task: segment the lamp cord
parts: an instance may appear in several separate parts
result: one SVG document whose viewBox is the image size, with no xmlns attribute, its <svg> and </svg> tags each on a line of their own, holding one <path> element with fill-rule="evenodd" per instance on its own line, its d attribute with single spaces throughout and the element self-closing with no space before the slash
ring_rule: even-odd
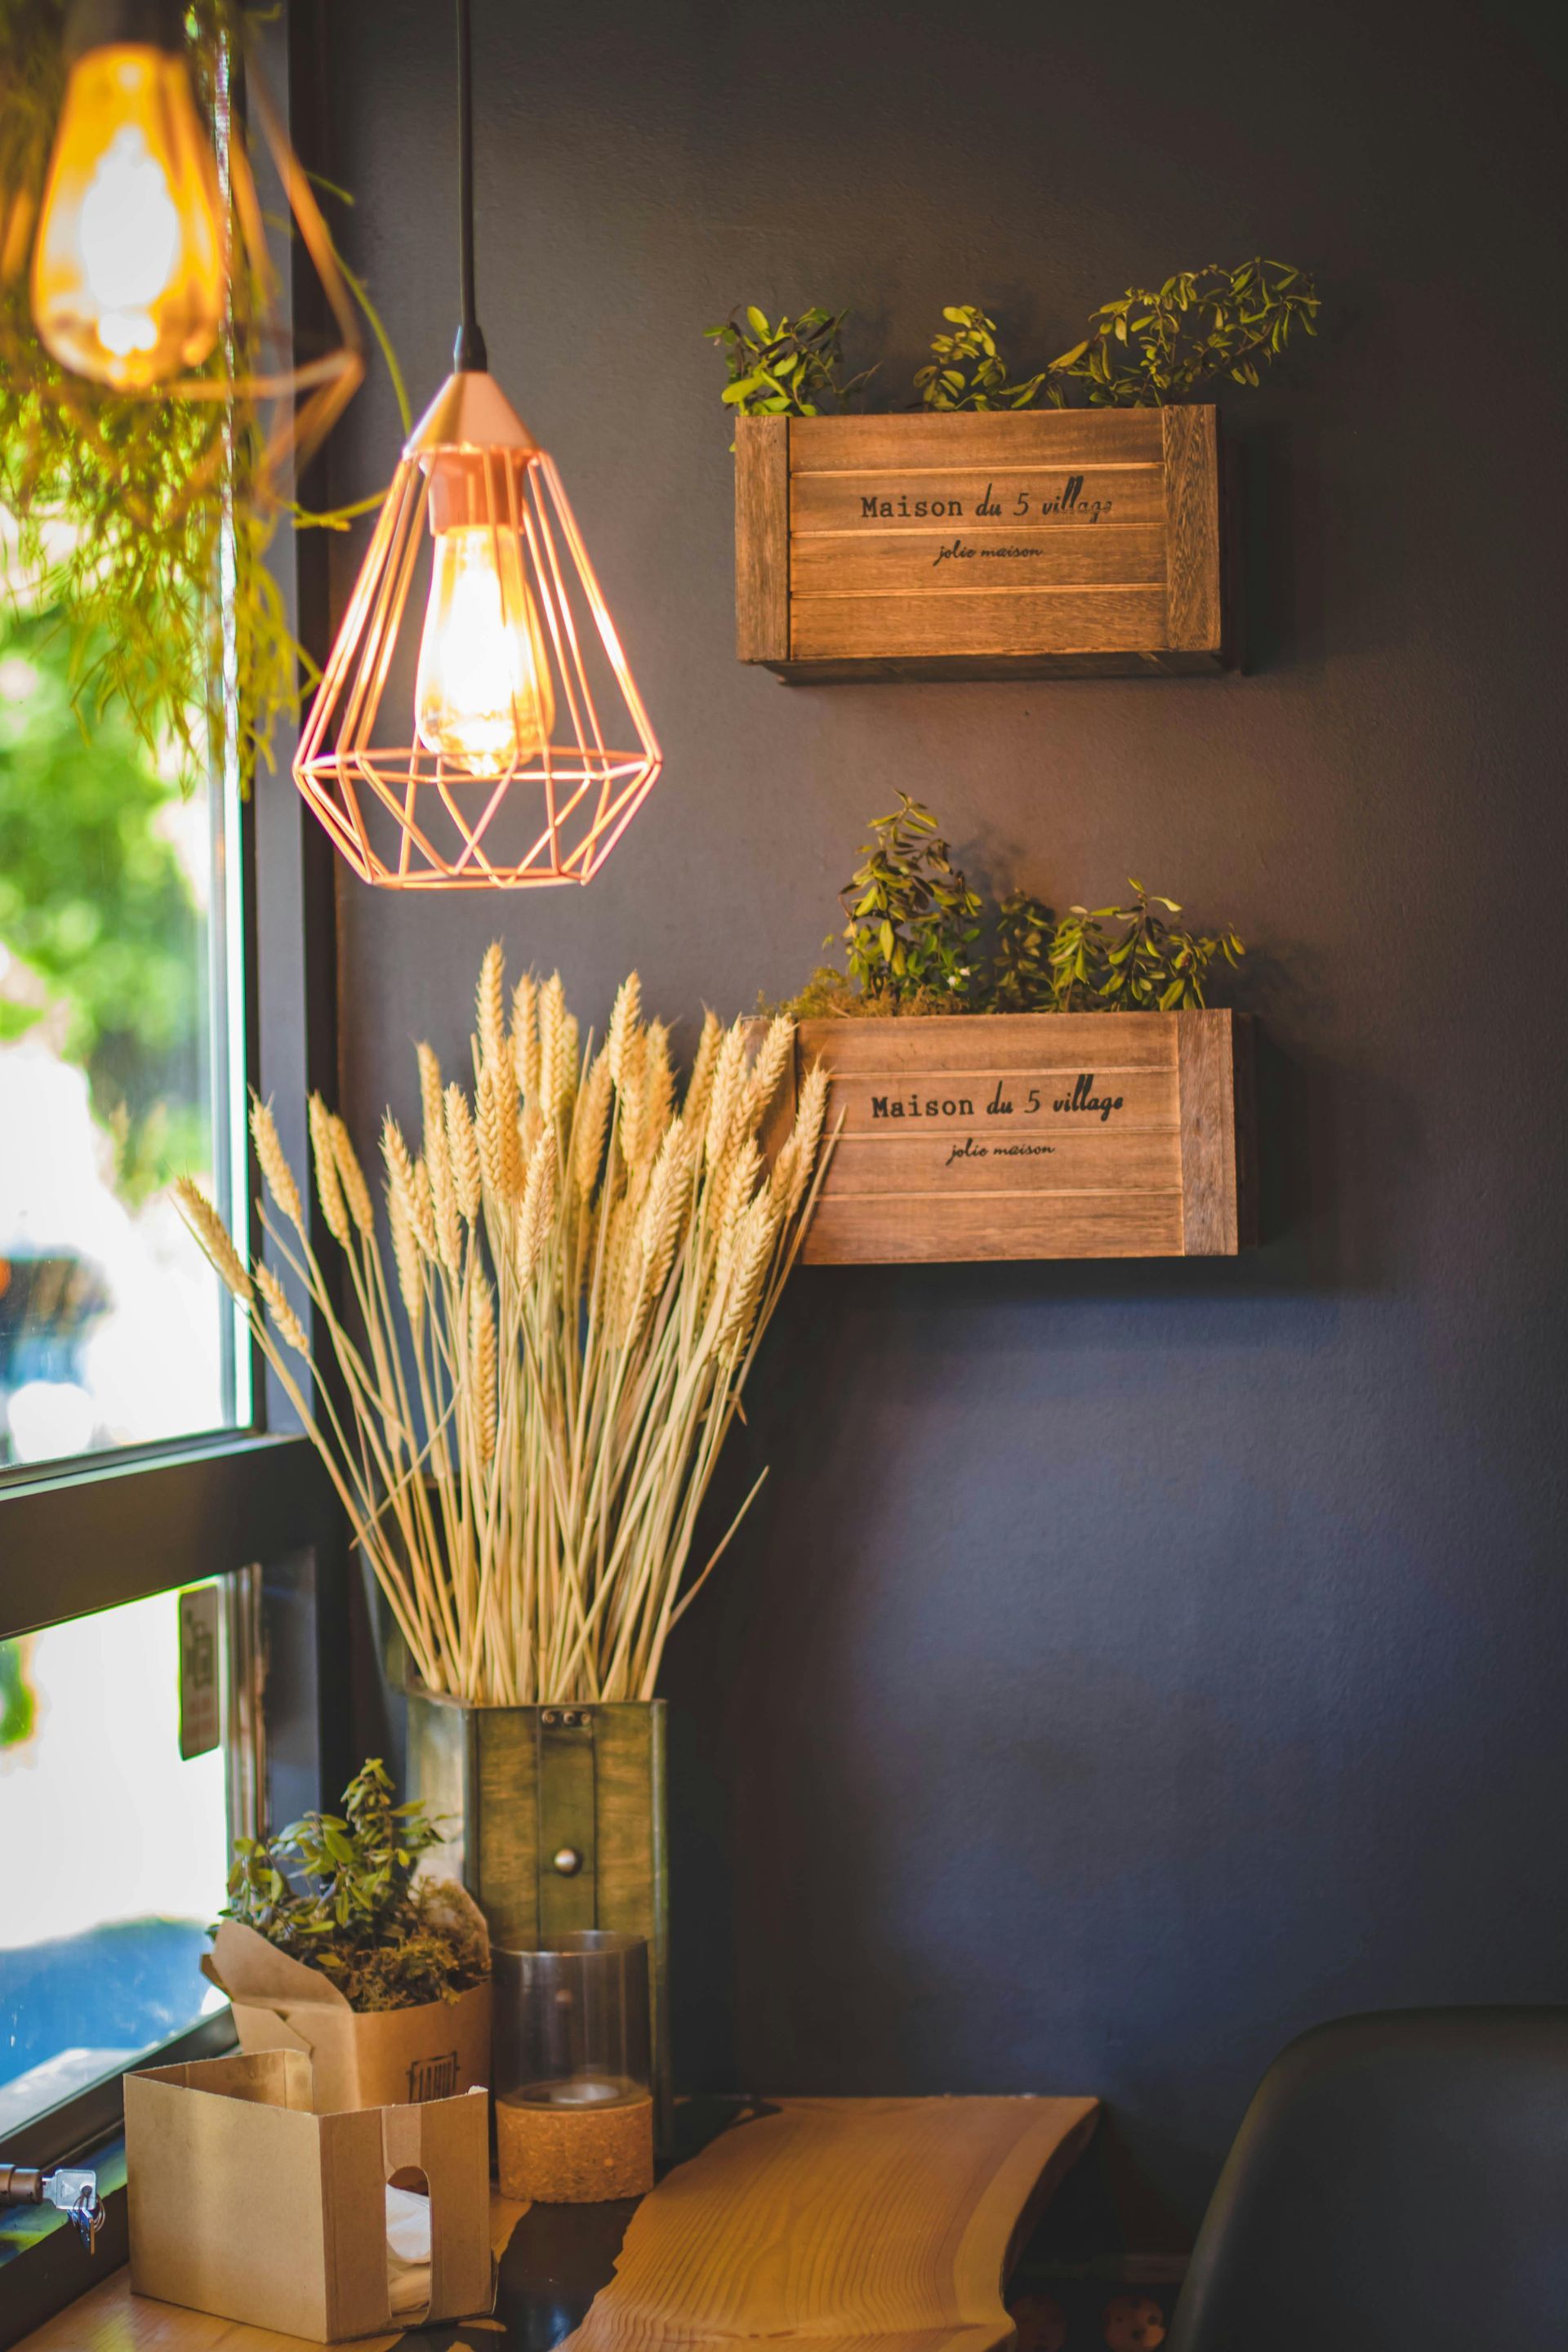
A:
<svg viewBox="0 0 1568 2352">
<path fill-rule="evenodd" d="M 454 348 L 454 371 L 487 372 L 488 357 L 484 338 L 477 321 L 475 285 L 471 44 L 470 0 L 457 0 L 458 60 L 460 322 Z"/>
</svg>

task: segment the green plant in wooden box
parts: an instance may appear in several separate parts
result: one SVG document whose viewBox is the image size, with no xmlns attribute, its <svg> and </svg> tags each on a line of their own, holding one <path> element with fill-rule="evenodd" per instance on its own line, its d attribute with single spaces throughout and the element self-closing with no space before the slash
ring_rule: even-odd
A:
<svg viewBox="0 0 1568 2352">
<path fill-rule="evenodd" d="M 899 810 L 875 822 L 859 866 L 843 890 L 845 968 L 820 968 L 794 1003 L 802 1047 L 830 1072 L 837 1144 L 804 1250 L 808 1264 L 904 1263 L 942 1260 L 1230 1255 L 1252 1237 L 1249 1026 L 1246 1016 L 1208 1003 L 1212 982 L 1237 969 L 1245 950 L 1234 929 L 1188 929 L 1177 902 L 1132 881 L 1128 903 L 1056 913 L 1033 893 L 1015 888 L 989 916 L 929 812 L 902 794 Z"/>
<path fill-rule="evenodd" d="M 734 310 L 729 320 L 702 331 L 722 349 L 730 373 L 721 398 L 736 414 L 816 416 L 828 410 L 841 410 L 860 394 L 874 370 L 841 383 L 842 331 L 848 312 L 832 313 L 815 306 L 794 318 L 783 315 L 773 322 L 755 304 Z"/>
<path fill-rule="evenodd" d="M 1043 373 L 1019 383 L 1011 383 L 997 344 L 995 321 L 977 306 L 945 307 L 942 315 L 953 331 L 932 338 L 932 361 L 916 373 L 914 383 L 926 406 L 940 411 L 1020 409 L 1035 404 L 1044 380 Z"/>
<path fill-rule="evenodd" d="M 903 793 L 897 812 L 874 821 L 859 865 L 839 895 L 847 919 L 840 933 L 847 971 L 821 966 L 787 1009 L 795 1017 L 984 1013 L 1175 1011 L 1204 1008 L 1215 966 L 1236 970 L 1245 950 L 1233 928 L 1201 934 L 1170 922 L 1182 907 L 1132 879 L 1131 905 L 1090 909 L 1077 904 L 1059 919 L 1036 896 L 1017 889 L 1004 898 L 994 918 L 994 948 L 989 959 L 979 950 L 986 908 L 959 869 L 931 813 Z"/>
<path fill-rule="evenodd" d="M 1237 264 L 1177 271 L 1156 289 L 1132 288 L 1092 312 L 1085 338 L 1031 376 L 1014 381 L 1001 350 L 996 320 L 975 303 L 943 306 L 945 327 L 931 339 L 931 359 L 915 373 L 914 386 L 928 411 L 954 414 L 1051 406 L 1160 406 L 1197 398 L 1216 377 L 1256 387 L 1265 368 L 1282 355 L 1298 331 L 1312 336 L 1321 305 L 1314 279 L 1294 265 L 1257 256 Z M 847 405 L 877 371 L 871 370 L 841 385 L 837 376 L 847 310 L 831 313 L 818 307 L 774 324 L 752 306 L 704 333 L 724 344 L 731 374 L 721 397 L 739 414 L 813 417 Z"/>
<path fill-rule="evenodd" d="M 870 1014 L 969 1010 L 980 980 L 975 943 L 981 937 L 982 901 L 952 864 L 950 849 L 931 813 L 903 793 L 895 813 L 873 821 L 871 837 L 862 847 L 862 863 L 839 894 L 847 922 L 824 944 L 843 940 L 848 976 L 830 967 L 821 967 L 790 1009 L 797 1018 L 851 1008 Z"/>
<path fill-rule="evenodd" d="M 1312 336 L 1321 302 L 1313 280 L 1291 265 L 1258 257 L 1237 265 L 1177 272 L 1157 289 L 1133 288 L 1092 313 L 1086 339 L 1051 362 L 1046 376 L 1052 405 L 1068 405 L 1068 383 L 1082 383 L 1091 406 L 1148 406 L 1194 399 L 1220 375 L 1251 387 L 1259 383 L 1262 369 L 1282 354 L 1296 329 Z"/>
<path fill-rule="evenodd" d="M 1004 899 L 997 919 L 990 1010 L 1018 1012 L 1170 1012 L 1205 1007 L 1211 971 L 1217 962 L 1235 971 L 1246 950 L 1233 929 L 1202 935 L 1165 919 L 1183 911 L 1179 904 L 1131 879 L 1131 905 L 1089 909 L 1076 904 L 1058 919 L 1033 895 L 1016 891 Z"/>
</svg>

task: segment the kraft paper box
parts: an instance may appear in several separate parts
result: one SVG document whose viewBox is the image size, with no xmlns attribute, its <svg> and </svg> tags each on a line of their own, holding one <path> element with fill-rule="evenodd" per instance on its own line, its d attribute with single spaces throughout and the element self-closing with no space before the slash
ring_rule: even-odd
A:
<svg viewBox="0 0 1568 2352">
<path fill-rule="evenodd" d="M 488 2097 L 477 2093 L 420 2104 L 321 2115 L 311 2110 L 311 2062 L 302 2053 L 278 2052 L 184 2063 L 127 2076 L 125 2100 L 132 2285 L 135 2293 L 326 2344 L 395 2329 L 388 2275 L 387 2185 L 423 2173 L 430 2204 L 430 2322 L 475 2315 L 492 2308 L 493 2275 L 489 2242 Z"/>
<path fill-rule="evenodd" d="M 241 2048 L 248 2054 L 283 2049 L 307 2054 L 313 2063 L 315 2106 L 321 2113 L 449 2097 L 489 2084 L 490 2053 L 490 1986 L 486 1981 L 448 2002 L 437 2001 L 409 2009 L 363 2013 L 353 2011 L 342 1991 L 321 1972 L 279 1950 L 252 1928 L 226 1920 L 219 1925 L 212 1955 L 202 1960 L 203 1972 L 230 1998 Z M 482 1918 L 465 1892 L 452 1887 L 454 1906 L 466 1906 L 482 1929 Z"/>
</svg>

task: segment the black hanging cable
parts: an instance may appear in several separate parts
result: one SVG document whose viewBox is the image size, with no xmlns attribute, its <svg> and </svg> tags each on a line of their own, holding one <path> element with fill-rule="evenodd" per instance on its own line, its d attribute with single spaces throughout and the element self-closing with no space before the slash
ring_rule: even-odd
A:
<svg viewBox="0 0 1568 2352">
<path fill-rule="evenodd" d="M 477 321 L 475 285 L 470 0 L 457 0 L 458 72 L 458 79 L 460 306 L 460 323 L 454 348 L 454 371 L 487 372 L 488 357 L 484 338 Z"/>
</svg>

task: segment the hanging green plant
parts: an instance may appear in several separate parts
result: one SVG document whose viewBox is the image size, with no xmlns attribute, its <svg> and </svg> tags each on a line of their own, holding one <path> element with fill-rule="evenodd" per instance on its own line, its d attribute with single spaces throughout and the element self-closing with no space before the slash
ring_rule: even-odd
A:
<svg viewBox="0 0 1568 2352">
<path fill-rule="evenodd" d="M 44 181 L 66 81 L 63 0 L 0 0 L 0 611 L 45 616 L 68 643 L 71 698 L 88 719 L 118 703 L 150 748 L 171 747 L 188 780 L 208 771 L 212 748 L 232 730 L 244 778 L 271 757 L 272 736 L 313 668 L 292 632 L 267 554 L 280 510 L 262 498 L 268 421 L 253 400 L 150 400 L 108 389 L 60 369 L 34 331 L 28 271 Z M 237 220 L 229 236 L 236 282 L 227 333 L 206 372 L 244 380 L 267 373 L 260 345 L 268 300 Z M 188 0 L 189 60 L 200 109 L 209 121 L 244 36 L 238 0 Z M 359 282 L 342 271 L 386 354 L 405 420 L 407 408 L 393 356 Z M 342 528 L 355 509 L 292 519 Z"/>
</svg>

